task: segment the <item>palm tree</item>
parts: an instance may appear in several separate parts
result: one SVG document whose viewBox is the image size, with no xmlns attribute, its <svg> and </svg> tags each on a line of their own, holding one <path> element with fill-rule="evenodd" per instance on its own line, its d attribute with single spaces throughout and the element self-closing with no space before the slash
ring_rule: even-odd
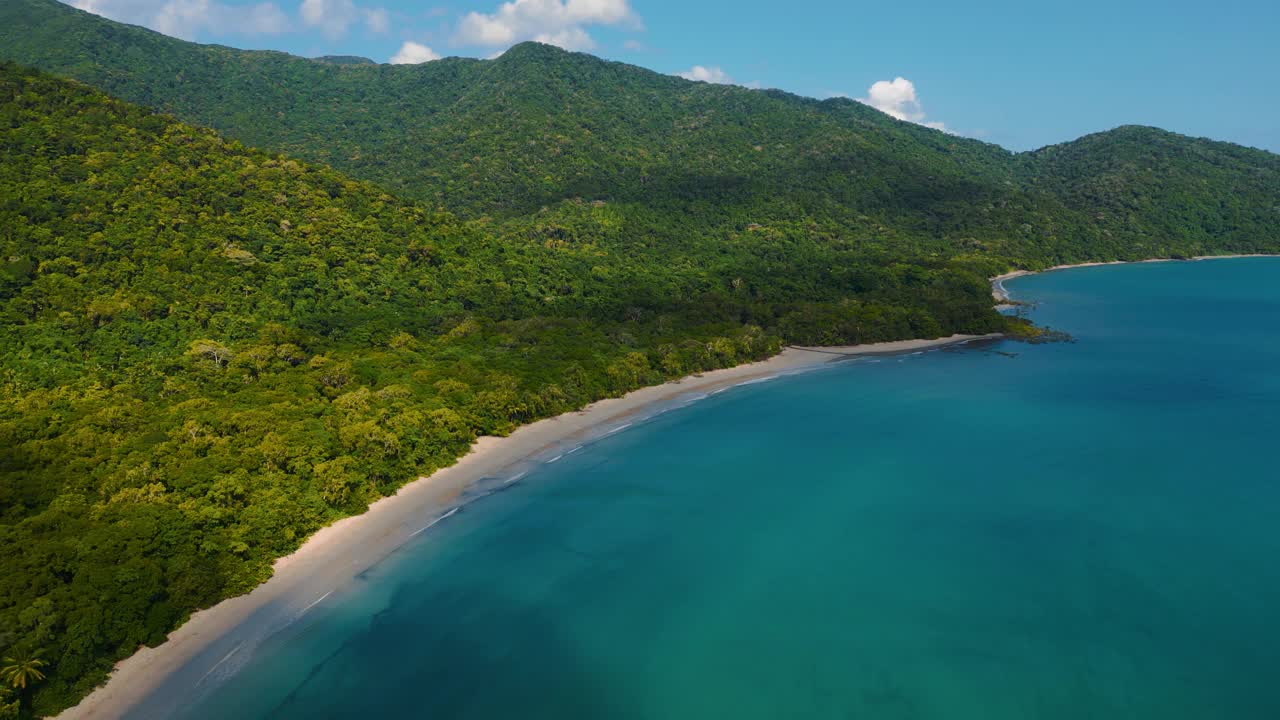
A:
<svg viewBox="0 0 1280 720">
<path fill-rule="evenodd" d="M 5 657 L 3 661 L 5 665 L 0 668 L 0 677 L 15 689 L 25 690 L 28 686 L 44 679 L 45 675 L 40 669 L 47 664 L 43 661 L 31 656 L 20 656 L 18 657 Z"/>
<path fill-rule="evenodd" d="M 4 720 L 15 719 L 19 717 L 19 708 L 18 701 L 14 696 L 13 690 L 5 686 L 0 686 L 0 720 Z"/>
</svg>

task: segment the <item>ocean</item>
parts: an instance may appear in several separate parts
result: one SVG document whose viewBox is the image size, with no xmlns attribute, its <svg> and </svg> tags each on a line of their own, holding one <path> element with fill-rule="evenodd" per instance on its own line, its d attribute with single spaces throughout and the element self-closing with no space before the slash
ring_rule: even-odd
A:
<svg viewBox="0 0 1280 720">
<path fill-rule="evenodd" d="M 1280 482 L 1274 458 L 1280 435 L 1280 259 L 1238 259 L 1082 268 L 1019 278 L 1005 284 L 1035 321 L 1072 334 L 1074 342 L 1034 345 L 1003 341 L 914 354 L 833 363 L 807 373 L 736 387 L 644 420 L 534 469 L 453 514 L 270 637 L 201 675 L 198 689 L 162 687 L 170 705 L 153 700 L 136 711 L 203 719 L 428 718 L 822 718 L 1002 720 L 1111 718 L 1273 720 L 1280 717 Z"/>
</svg>

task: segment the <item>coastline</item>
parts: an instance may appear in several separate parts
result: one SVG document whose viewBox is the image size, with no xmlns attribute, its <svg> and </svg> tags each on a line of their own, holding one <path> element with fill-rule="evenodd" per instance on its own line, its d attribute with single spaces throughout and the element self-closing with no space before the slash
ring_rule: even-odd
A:
<svg viewBox="0 0 1280 720">
<path fill-rule="evenodd" d="M 141 649 L 116 665 L 107 681 L 75 705 L 56 716 L 62 720 L 119 718 L 130 712 L 192 661 L 269 608 L 290 608 L 293 621 L 354 579 L 353 578 L 455 511 L 464 493 L 482 479 L 498 475 L 566 443 L 583 442 L 615 432 L 646 413 L 685 396 L 708 393 L 755 380 L 808 370 L 851 357 L 891 355 L 1001 338 L 999 334 L 978 336 L 956 335 L 944 338 L 818 348 L 789 346 L 770 359 L 690 376 L 633 391 L 622 397 L 600 400 L 582 409 L 521 426 L 507 437 L 480 437 L 457 463 L 403 485 L 396 493 L 373 502 L 364 513 L 339 520 L 311 535 L 298 550 L 275 561 L 272 578 L 246 593 L 195 613 L 158 647 Z M 199 678 L 203 680 L 242 647 L 239 643 Z"/>
<path fill-rule="evenodd" d="M 1278 255 L 1262 253 L 1239 254 L 1197 256 L 1189 258 L 1158 258 L 1145 260 L 1129 261 L 1088 262 L 1084 263 L 1058 265 L 1036 271 L 1026 270 L 1015 270 L 991 278 L 992 291 L 994 299 L 999 303 L 1008 304 L 1012 299 L 1003 284 L 1004 281 L 1023 276 L 1070 269 L 1116 265 L 1182 262 L 1194 262 L 1210 260 L 1269 257 L 1280 257 Z"/>
</svg>

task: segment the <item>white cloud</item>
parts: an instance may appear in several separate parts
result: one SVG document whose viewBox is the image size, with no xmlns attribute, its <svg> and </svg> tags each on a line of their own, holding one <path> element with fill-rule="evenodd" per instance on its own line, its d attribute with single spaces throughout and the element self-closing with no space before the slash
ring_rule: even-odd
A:
<svg viewBox="0 0 1280 720">
<path fill-rule="evenodd" d="M 705 82 L 717 84 L 732 84 L 733 80 L 729 75 L 718 66 L 712 67 L 708 67 L 696 65 L 686 71 L 675 73 L 680 77 L 688 80 Z"/>
<path fill-rule="evenodd" d="M 553 44 L 571 50 L 588 50 L 595 47 L 595 43 L 585 28 L 592 25 L 622 25 L 638 29 L 642 27 L 639 17 L 630 6 L 628 0 L 512 0 L 504 3 L 493 13 L 470 12 L 459 23 L 454 39 L 457 44 L 491 47 L 509 46 L 522 41 L 531 40 Z"/>
<path fill-rule="evenodd" d="M 385 34 L 389 32 L 390 28 L 390 20 L 388 12 L 385 8 L 376 8 L 366 12 L 366 23 L 368 28 L 373 32 L 380 34 Z"/>
<path fill-rule="evenodd" d="M 708 66 L 696 65 L 686 71 L 676 73 L 677 76 L 688 80 L 705 82 L 715 84 L 737 85 L 757 90 L 762 85 L 758 81 L 746 82 L 738 82 L 718 66 Z"/>
<path fill-rule="evenodd" d="M 390 58 L 390 64 L 418 64 L 439 59 L 442 57 L 426 45 L 406 40 L 395 55 Z"/>
<path fill-rule="evenodd" d="M 101 8 L 101 4 L 96 0 L 71 0 L 67 3 L 83 11 L 95 14 L 104 15 L 104 12 Z"/>
<path fill-rule="evenodd" d="M 551 33 L 542 33 L 534 36 L 533 40 L 543 43 L 557 46 L 567 50 L 576 51 L 588 51 L 596 48 L 596 43 L 584 29 L 578 26 L 574 26 Z"/>
<path fill-rule="evenodd" d="M 891 81 L 882 80 L 874 83 L 869 89 L 866 97 L 857 98 L 858 101 L 871 106 L 897 119 L 906 121 L 949 132 L 942 122 L 926 121 L 926 115 L 913 83 L 902 77 L 898 77 Z"/>
<path fill-rule="evenodd" d="M 274 2 L 266 2 L 249 6 L 232 6 L 213 0 L 73 0 L 69 3 L 80 9 L 118 21 L 142 25 L 165 34 L 185 39 L 193 39 L 199 32 L 247 34 L 273 34 L 287 32 L 290 28 L 289 18 Z"/>
<path fill-rule="evenodd" d="M 389 31 L 389 18 L 386 10 L 382 8 L 360 8 L 351 0 L 303 0 L 298 10 L 305 25 L 319 29 L 329 38 L 339 38 L 345 35 L 353 25 L 363 23 L 371 32 L 382 33 Z"/>
<path fill-rule="evenodd" d="M 869 88 L 867 96 L 859 100 L 895 118 L 912 122 L 919 122 L 925 117 L 913 83 L 902 77 L 898 77 L 891 81 L 877 81 Z"/>
<path fill-rule="evenodd" d="M 253 6 L 249 11 L 247 24 L 254 32 L 275 34 L 287 32 L 290 28 L 290 20 L 276 4 L 267 2 Z"/>
<path fill-rule="evenodd" d="M 162 33 L 173 36 L 186 38 L 194 35 L 195 31 L 211 22 L 212 18 L 212 9 L 208 0 L 173 0 L 164 5 L 153 19 L 154 28 Z"/>
</svg>

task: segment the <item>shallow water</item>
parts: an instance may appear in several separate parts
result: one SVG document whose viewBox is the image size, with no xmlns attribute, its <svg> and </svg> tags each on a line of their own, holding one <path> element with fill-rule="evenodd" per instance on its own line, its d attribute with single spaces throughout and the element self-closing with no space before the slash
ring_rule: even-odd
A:
<svg viewBox="0 0 1280 720">
<path fill-rule="evenodd" d="M 531 471 L 507 489 L 463 508 L 275 636 L 212 672 L 183 718 L 858 718 L 1018 719 L 1043 718 L 1276 719 L 1280 709 L 1280 476 L 1273 464 L 1280 433 L 1280 259 L 1094 267 L 1008 281 L 1014 298 L 1036 302 L 1033 318 L 1075 335 L 1075 344 L 1011 344 L 835 364 L 814 372 L 733 389 L 650 419 Z"/>
</svg>

